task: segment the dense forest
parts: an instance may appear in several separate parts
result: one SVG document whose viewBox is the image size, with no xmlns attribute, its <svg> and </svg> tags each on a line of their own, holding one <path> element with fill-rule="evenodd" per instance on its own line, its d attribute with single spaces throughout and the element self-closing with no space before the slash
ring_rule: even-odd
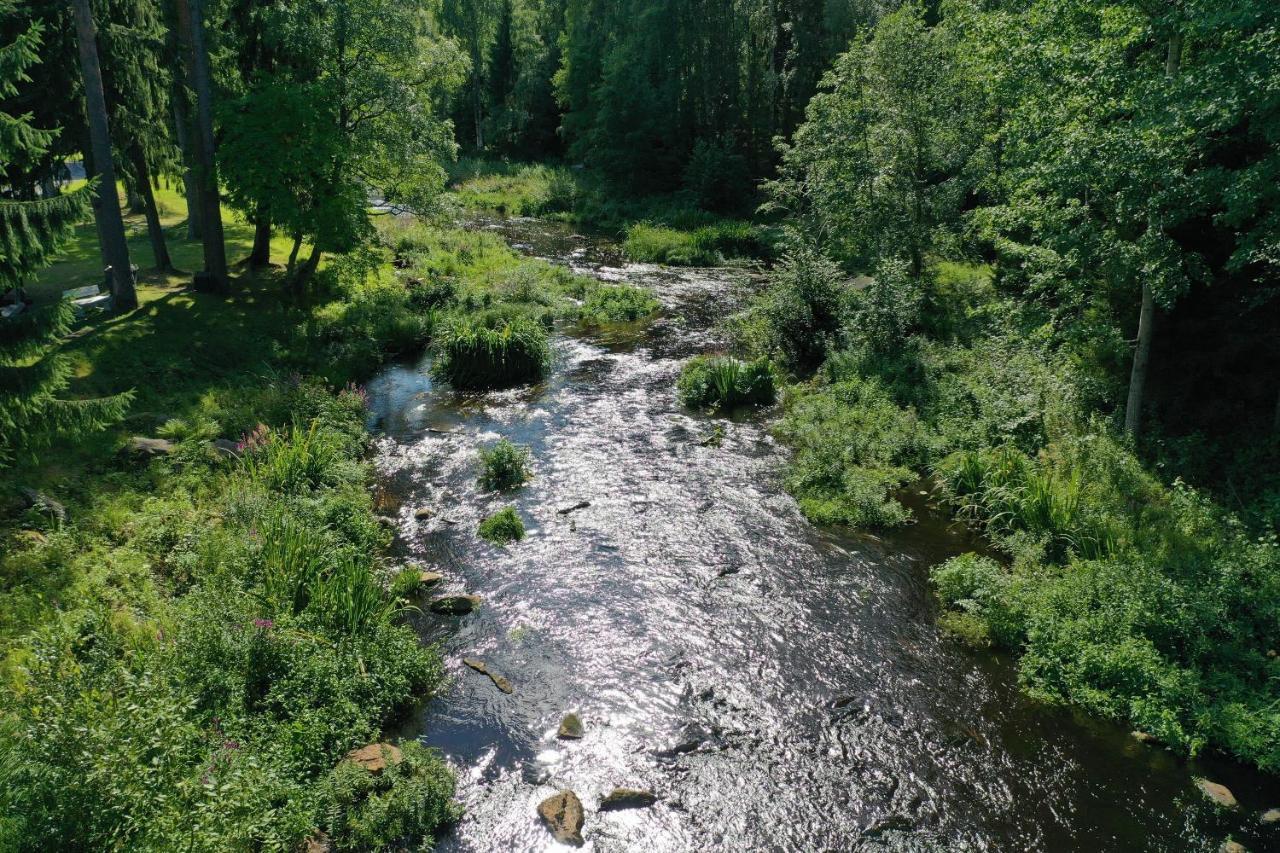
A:
<svg viewBox="0 0 1280 853">
<path fill-rule="evenodd" d="M 618 240 L 629 261 L 734 269 L 758 284 L 747 305 L 720 320 L 725 347 L 685 363 L 675 392 L 686 408 L 718 417 L 758 406 L 790 453 L 785 487 L 810 523 L 838 531 L 885 532 L 918 520 L 909 493 L 926 492 L 984 544 L 929 568 L 939 633 L 975 653 L 1012 652 L 1021 689 L 1047 705 L 1080 708 L 1183 756 L 1210 754 L 1280 774 L 1280 14 L 1269 0 L 405 0 L 0 0 L 0 679 L 0 849 L 417 849 L 459 818 L 453 769 L 411 737 L 394 747 L 387 732 L 446 683 L 440 650 L 421 643 L 413 620 L 428 610 L 456 618 L 476 604 L 469 596 L 423 598 L 438 576 L 395 556 L 395 522 L 375 499 L 365 381 L 385 362 L 429 351 L 435 378 L 462 393 L 533 384 L 553 371 L 555 329 L 642 325 L 663 311 L 654 294 L 515 253 L 494 236 L 460 225 L 473 215 L 535 215 Z M 479 454 L 484 491 L 517 491 L 536 467 L 527 450 L 503 441 Z M 480 537 L 517 548 L 526 528 L 509 506 L 480 524 Z"/>
</svg>

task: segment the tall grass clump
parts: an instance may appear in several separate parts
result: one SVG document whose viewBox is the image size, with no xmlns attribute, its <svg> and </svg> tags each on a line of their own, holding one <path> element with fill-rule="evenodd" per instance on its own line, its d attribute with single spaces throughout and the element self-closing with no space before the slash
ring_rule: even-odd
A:
<svg viewBox="0 0 1280 853">
<path fill-rule="evenodd" d="M 776 395 L 774 370 L 769 361 L 763 358 L 748 362 L 725 356 L 698 356 L 691 359 L 682 370 L 676 387 L 682 404 L 695 408 L 712 408 L 729 409 L 740 406 L 768 405 L 774 402 Z"/>
<path fill-rule="evenodd" d="M 489 447 L 480 449 L 479 454 L 482 469 L 478 484 L 485 490 L 500 491 L 516 488 L 527 482 L 532 476 L 531 456 L 528 448 L 520 447 L 504 438 Z"/>
<path fill-rule="evenodd" d="M 650 317 L 661 308 L 661 303 L 646 289 L 623 285 L 601 285 L 590 289 L 587 293 L 579 312 L 579 319 L 581 323 L 598 325 L 612 323 L 634 322 Z"/>
<path fill-rule="evenodd" d="M 545 376 L 551 361 L 551 350 L 547 329 L 527 315 L 502 315 L 486 314 L 470 318 L 456 317 L 449 321 L 439 333 L 433 347 L 436 357 L 432 371 L 458 389 L 475 390 L 502 388 L 537 381 Z"/>
<path fill-rule="evenodd" d="M 525 534 L 525 527 L 522 520 L 513 507 L 507 506 L 481 521 L 478 531 L 480 537 L 496 545 L 503 545 L 523 539 Z"/>
</svg>

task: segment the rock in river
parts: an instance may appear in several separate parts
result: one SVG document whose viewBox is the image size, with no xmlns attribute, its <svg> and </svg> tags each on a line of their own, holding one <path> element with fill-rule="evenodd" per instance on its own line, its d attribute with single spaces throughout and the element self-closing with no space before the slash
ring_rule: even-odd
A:
<svg viewBox="0 0 1280 853">
<path fill-rule="evenodd" d="M 481 599 L 478 595 L 464 594 L 463 595 L 445 596 L 433 600 L 430 605 L 430 609 L 436 613 L 446 615 L 466 615 L 481 605 Z"/>
<path fill-rule="evenodd" d="M 346 755 L 344 760 L 360 765 L 373 774 L 379 774 L 389 765 L 399 764 L 403 759 L 402 751 L 397 747 L 388 743 L 374 743 L 351 751 Z"/>
<path fill-rule="evenodd" d="M 1264 812 L 1260 817 L 1260 821 L 1265 825 L 1274 825 L 1280 823 L 1280 808 L 1273 808 Z"/>
<path fill-rule="evenodd" d="M 600 811 L 610 811 L 639 808 L 648 808 L 657 802 L 657 796 L 648 790 L 624 788 L 615 788 L 612 792 L 605 796 L 601 802 Z"/>
<path fill-rule="evenodd" d="M 419 572 L 419 584 L 422 586 L 429 586 L 434 585 L 442 581 L 444 576 L 440 572 L 426 571 Z"/>
<path fill-rule="evenodd" d="M 414 513 L 414 518 L 420 521 L 427 520 L 431 518 L 435 515 L 435 511 L 431 507 L 424 506 L 416 509 Z"/>
<path fill-rule="evenodd" d="M 1233 808 L 1237 807 L 1237 801 L 1230 789 L 1223 785 L 1198 777 L 1195 781 L 1197 786 L 1206 797 L 1222 808 Z"/>
<path fill-rule="evenodd" d="M 585 842 L 581 834 L 584 821 L 584 816 L 581 802 L 572 790 L 564 790 L 540 802 L 537 808 L 538 813 L 556 840 L 562 843 L 580 846 Z"/>
<path fill-rule="evenodd" d="M 468 667 L 475 671 L 488 676 L 497 688 L 504 693 L 509 694 L 513 693 L 514 687 L 510 681 L 501 675 L 489 669 L 486 663 L 480 660 L 472 658 L 464 658 L 463 663 Z"/>
<path fill-rule="evenodd" d="M 564 716 L 561 722 L 556 736 L 563 739 L 581 739 L 584 735 L 584 726 L 580 717 L 574 713 L 569 713 Z"/>
</svg>

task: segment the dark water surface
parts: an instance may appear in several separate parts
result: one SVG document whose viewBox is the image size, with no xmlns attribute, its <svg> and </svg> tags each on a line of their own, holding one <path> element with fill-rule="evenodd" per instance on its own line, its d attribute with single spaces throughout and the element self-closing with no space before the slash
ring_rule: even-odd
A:
<svg viewBox="0 0 1280 853">
<path fill-rule="evenodd" d="M 584 801 L 587 848 L 603 851 L 906 850 L 1215 850 L 1230 835 L 1256 852 L 1278 841 L 1257 822 L 1260 810 L 1280 805 L 1276 783 L 1233 765 L 1185 761 L 1132 740 L 1125 731 L 1034 705 L 1018 692 L 1009 660 L 960 650 L 937 636 L 926 579 L 928 566 L 966 548 L 965 534 L 931 513 L 917 494 L 922 523 L 880 539 L 843 536 L 809 526 L 780 485 L 787 453 L 768 433 L 770 413 L 725 422 L 691 414 L 677 404 L 673 387 L 683 359 L 718 346 L 714 325 L 759 285 L 744 273 L 625 267 L 609 245 L 552 224 L 520 220 L 476 225 L 500 229 L 515 247 L 605 278 L 648 285 L 666 306 L 649 328 L 602 337 L 558 334 L 554 372 L 538 387 L 478 396 L 460 396 L 432 382 L 425 362 L 388 367 L 369 387 L 384 496 L 399 511 L 401 550 L 446 575 L 445 589 L 480 594 L 484 607 L 464 618 L 421 617 L 423 636 L 442 643 L 454 681 L 442 696 L 426 704 L 404 733 L 441 750 L 457 770 L 467 817 L 440 845 L 444 850 L 544 850 L 557 846 L 535 816 L 538 801 L 567 786 Z M 480 494 L 476 448 L 501 436 L 532 448 L 536 479 L 510 497 Z M 478 520 L 512 501 L 529 528 L 525 541 L 500 550 L 476 538 Z M 599 798 L 616 786 L 652 789 L 662 800 L 651 809 L 598 813 Z M 1243 804 L 1235 813 L 1217 811 L 1193 786 L 1201 774 L 1229 785 Z M 516 685 L 510 696 L 460 663 L 463 656 L 481 658 Z M 585 721 L 585 739 L 559 742 L 555 728 L 569 710 Z M 426 505 L 438 511 L 429 521 L 414 521 L 414 509 Z M 716 422 L 725 428 L 721 444 L 707 441 Z M 581 500 L 591 506 L 564 516 L 556 512 Z"/>
</svg>

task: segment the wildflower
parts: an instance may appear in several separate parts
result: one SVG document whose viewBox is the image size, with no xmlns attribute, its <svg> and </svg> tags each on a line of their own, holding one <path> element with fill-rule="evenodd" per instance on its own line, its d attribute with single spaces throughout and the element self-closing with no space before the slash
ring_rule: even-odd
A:
<svg viewBox="0 0 1280 853">
<path fill-rule="evenodd" d="M 274 623 L 272 619 L 257 618 L 253 620 L 254 627 L 264 630 L 268 630 L 274 627 Z"/>
</svg>

